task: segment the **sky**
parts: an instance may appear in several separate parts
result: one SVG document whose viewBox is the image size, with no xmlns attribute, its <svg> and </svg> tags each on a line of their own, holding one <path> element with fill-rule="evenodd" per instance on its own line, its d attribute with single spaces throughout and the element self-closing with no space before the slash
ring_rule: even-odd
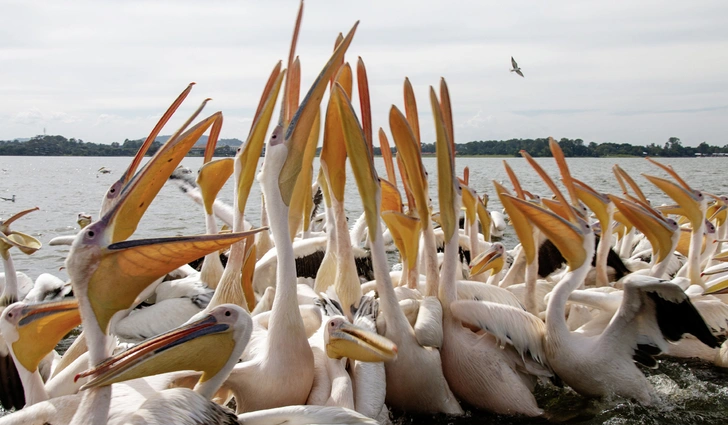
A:
<svg viewBox="0 0 728 425">
<path fill-rule="evenodd" d="M 704 141 L 717 146 L 728 144 L 728 2 L 722 1 L 547 1 L 331 1 L 307 0 L 297 52 L 302 60 L 302 97 L 330 55 L 338 32 L 346 33 L 357 20 L 361 21 L 346 59 L 354 65 L 360 55 L 367 66 L 375 130 L 381 126 L 388 132 L 388 113 L 393 104 L 403 109 L 402 84 L 409 76 L 417 95 L 423 143 L 435 141 L 428 92 L 444 76 L 452 98 L 456 142 L 546 137 L 575 138 L 602 143 L 663 144 L 673 135 L 692 147 Z M 223 137 L 244 139 L 268 75 L 277 61 L 287 59 L 298 1 L 264 1 L 16 1 L 0 0 L 0 141 L 49 133 L 101 144 L 145 137 L 175 97 L 192 81 L 197 83 L 189 98 L 161 134 L 171 134 L 206 97 L 212 98 L 205 112 L 224 111 Z M 517 60 L 526 78 L 509 72 L 511 55 Z"/>
</svg>

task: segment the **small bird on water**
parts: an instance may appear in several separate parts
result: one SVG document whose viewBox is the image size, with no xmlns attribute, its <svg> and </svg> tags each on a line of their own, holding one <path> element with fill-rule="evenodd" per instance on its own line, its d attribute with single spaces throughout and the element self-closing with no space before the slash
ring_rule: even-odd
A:
<svg viewBox="0 0 728 425">
<path fill-rule="evenodd" d="M 512 72 L 515 72 L 522 77 L 524 77 L 525 78 L 520 68 L 519 68 L 517 63 L 513 57 L 511 57 L 511 61 L 513 69 L 509 70 Z"/>
</svg>

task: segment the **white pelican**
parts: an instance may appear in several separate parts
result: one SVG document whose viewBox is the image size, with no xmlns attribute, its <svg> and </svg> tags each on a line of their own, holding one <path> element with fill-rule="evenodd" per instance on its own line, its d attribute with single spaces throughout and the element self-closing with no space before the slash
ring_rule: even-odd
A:
<svg viewBox="0 0 728 425">
<path fill-rule="evenodd" d="M 220 114 L 214 114 L 186 132 L 167 141 L 152 158 L 126 185 L 107 213 L 98 221 L 88 226 L 77 235 L 66 260 L 66 266 L 73 285 L 74 293 L 78 299 L 86 336 L 91 364 L 97 364 L 109 356 L 107 332 L 112 321 L 119 320 L 117 313 L 126 311 L 141 300 L 137 299 L 145 287 L 162 275 L 194 259 L 248 236 L 244 233 L 224 235 L 211 235 L 125 241 L 134 231 L 143 214 L 166 180 L 192 146 Z M 82 424 L 106 422 L 111 394 L 110 386 L 86 391 L 72 423 Z M 174 257 L 169 257 L 168 252 L 174 252 Z"/>
<path fill-rule="evenodd" d="M 436 146 L 438 162 L 438 196 L 442 228 L 446 236 L 445 257 L 440 277 L 439 297 L 443 308 L 443 342 L 441 350 L 443 371 L 452 390 L 460 398 L 472 405 L 503 414 L 540 415 L 544 412 L 539 408 L 526 380 L 515 369 L 513 360 L 518 358 L 516 353 L 502 350 L 493 338 L 479 335 L 464 326 L 452 310 L 453 303 L 457 302 L 456 276 L 458 235 L 457 220 L 460 205 L 460 188 L 454 172 L 454 149 L 451 144 L 453 133 L 450 124 L 452 118 L 448 90 L 443 78 L 440 87 L 441 101 L 437 99 L 434 89 L 430 87 L 430 96 L 436 131 Z"/>
<path fill-rule="evenodd" d="M 400 308 L 388 272 L 388 266 L 382 238 L 379 214 L 381 202 L 381 189 L 372 158 L 352 107 L 344 91 L 339 85 L 334 85 L 333 94 L 342 123 L 348 158 L 355 176 L 366 216 L 377 290 L 383 318 L 386 322 L 385 336 L 397 345 L 398 355 L 396 360 L 385 362 L 387 389 L 386 403 L 390 406 L 408 411 L 431 412 L 441 412 L 453 414 L 462 414 L 462 410 L 449 388 L 443 375 L 439 352 L 435 349 L 421 346 L 415 337 L 412 327 Z"/>
<path fill-rule="evenodd" d="M 81 323 L 77 300 L 69 300 L 30 304 L 22 302 L 13 304 L 4 310 L 0 319 L 0 328 L 23 384 L 22 389 L 25 396 L 25 405 L 29 406 L 56 396 L 75 393 L 81 385 L 75 385 L 73 378 L 74 373 L 57 376 L 44 382 L 39 369 L 40 362 L 55 348 L 61 338 Z M 84 370 L 88 363 L 80 371 Z"/>
<path fill-rule="evenodd" d="M 226 385 L 239 402 L 237 406 L 238 413 L 266 408 L 305 403 L 313 382 L 313 358 L 297 302 L 296 277 L 291 240 L 288 227 L 289 207 L 292 194 L 300 169 L 303 152 L 328 81 L 332 76 L 353 38 L 358 22 L 346 36 L 323 69 L 290 122 L 285 122 L 284 113 L 269 139 L 262 169 L 258 177 L 266 202 L 271 230 L 278 255 L 276 289 L 267 334 L 251 344 L 249 358 L 235 367 Z"/>
</svg>

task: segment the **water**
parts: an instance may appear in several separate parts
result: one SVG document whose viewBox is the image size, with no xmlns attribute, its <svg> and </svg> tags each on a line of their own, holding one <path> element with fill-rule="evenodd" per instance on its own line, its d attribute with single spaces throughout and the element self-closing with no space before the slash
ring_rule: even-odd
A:
<svg viewBox="0 0 728 425">
<path fill-rule="evenodd" d="M 108 188 L 128 166 L 130 158 L 96 157 L 0 157 L 0 196 L 9 198 L 16 194 L 16 203 L 0 201 L 0 217 L 6 218 L 18 211 L 37 206 L 41 209 L 24 217 L 12 225 L 14 230 L 30 234 L 42 241 L 45 246 L 30 257 L 13 250 L 15 267 L 35 279 L 40 273 L 49 272 L 66 279 L 65 271 L 61 269 L 69 248 L 47 246 L 48 241 L 57 236 L 75 234 L 78 230 L 76 219 L 78 212 L 85 212 L 97 217 L 102 198 Z M 724 417 L 728 416 L 728 388 L 725 371 L 701 363 L 665 360 L 656 371 L 646 371 L 655 387 L 657 400 L 650 408 L 619 399 L 603 401 L 586 400 L 572 391 L 549 385 L 540 386 L 536 392 L 540 405 L 549 412 L 552 422 L 599 424 L 658 423 L 725 423 Z M 172 184 L 168 184 L 160 192 L 140 223 L 133 238 L 205 233 L 202 209 L 191 201 Z M 640 172 L 664 176 L 657 167 L 640 158 L 575 158 L 567 160 L 573 175 L 598 190 L 617 194 L 621 192 L 611 171 L 612 164 L 618 164 L 636 180 L 648 198 L 657 204 L 672 203 L 664 194 L 641 177 Z M 501 161 L 506 160 L 518 175 L 524 189 L 543 195 L 551 193 L 523 158 L 457 158 L 456 163 L 458 175 L 466 165 L 470 170 L 470 185 L 480 194 L 490 194 L 489 210 L 500 210 L 501 206 L 493 191 L 492 180 L 508 181 Z M 670 164 L 690 184 L 699 189 L 718 194 L 728 193 L 724 170 L 728 163 L 727 158 L 659 158 L 663 163 Z M 539 420 L 500 417 L 470 409 L 465 418 L 397 415 L 397 423 L 404 424 L 428 422 L 462 424 L 490 422 L 507 424 L 516 423 L 549 423 L 545 419 Z M 349 218 L 358 217 L 362 212 L 362 205 L 349 168 L 346 193 L 346 207 Z M 255 182 L 250 197 L 245 217 L 255 225 L 260 224 L 260 190 Z M 435 158 L 426 157 L 422 159 L 430 177 L 430 197 L 437 205 Z M 536 159 L 556 181 L 559 173 L 552 158 Z M 233 182 L 229 182 L 218 195 L 221 200 L 231 204 L 233 194 Z M 196 171 L 202 164 L 202 158 L 185 158 L 181 164 Z M 517 240 L 512 228 L 508 228 L 503 241 L 510 250 Z M 379 176 L 386 177 L 382 158 L 375 158 Z M 109 174 L 96 174 L 101 166 L 113 171 Z M 313 166 L 318 173 L 318 158 Z"/>
</svg>

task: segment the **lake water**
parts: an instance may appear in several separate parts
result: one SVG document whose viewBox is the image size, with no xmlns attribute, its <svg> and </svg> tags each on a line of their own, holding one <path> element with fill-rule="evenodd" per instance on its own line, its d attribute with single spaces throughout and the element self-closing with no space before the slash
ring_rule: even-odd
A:
<svg viewBox="0 0 728 425">
<path fill-rule="evenodd" d="M 90 213 L 96 220 L 104 193 L 127 167 L 131 157 L 14 157 L 0 156 L 0 197 L 11 198 L 14 194 L 17 202 L 0 201 L 0 217 L 5 218 L 21 210 L 37 206 L 41 209 L 13 223 L 12 229 L 33 235 L 45 244 L 43 248 L 30 257 L 13 250 L 13 257 L 17 270 L 26 273 L 34 279 L 41 273 L 48 272 L 66 279 L 67 275 L 61 270 L 68 248 L 46 246 L 54 236 L 75 234 L 78 230 L 76 219 L 79 212 Z M 645 407 L 624 400 L 588 401 L 569 390 L 548 386 L 539 388 L 537 394 L 540 405 L 552 414 L 552 421 L 574 423 L 695 423 L 725 423 L 728 416 L 728 382 L 723 371 L 708 365 L 667 360 L 661 363 L 658 370 L 649 372 L 659 400 L 655 406 Z M 168 184 L 160 192 L 140 223 L 133 238 L 205 233 L 202 208 L 192 202 L 173 184 Z M 663 176 L 663 172 L 642 158 L 575 158 L 567 160 L 573 175 L 598 190 L 617 194 L 621 192 L 611 170 L 613 164 L 618 164 L 634 178 L 648 197 L 657 205 L 671 202 L 665 195 L 639 175 L 645 173 Z M 489 209 L 502 209 L 493 191 L 492 180 L 508 181 L 501 161 L 507 160 L 518 176 L 524 189 L 543 195 L 551 193 L 523 158 L 456 158 L 456 165 L 459 176 L 466 165 L 470 168 L 470 186 L 478 192 L 490 195 Z M 670 164 L 690 184 L 696 188 L 718 194 L 728 193 L 725 169 L 728 165 L 728 158 L 659 158 L 663 163 Z M 493 416 L 482 412 L 471 411 L 465 418 L 398 416 L 397 423 L 443 423 L 464 424 L 489 422 L 496 423 L 540 423 L 536 421 Z M 350 218 L 358 217 L 363 210 L 350 168 L 347 176 L 346 207 Z M 260 191 L 256 182 L 251 192 L 245 217 L 255 225 L 260 224 Z M 427 157 L 422 160 L 430 175 L 431 197 L 437 203 L 435 158 Z M 556 181 L 558 171 L 552 158 L 539 158 L 539 162 Z M 233 186 L 230 180 L 218 197 L 229 204 L 233 200 Z M 202 158 L 185 158 L 181 164 L 195 171 L 202 165 Z M 516 244 L 513 228 L 508 228 L 503 241 L 509 250 Z M 386 177 L 382 158 L 375 158 L 380 176 Z M 112 170 L 111 174 L 97 174 L 101 167 Z M 317 174 L 319 165 L 317 158 L 314 165 Z"/>
</svg>

